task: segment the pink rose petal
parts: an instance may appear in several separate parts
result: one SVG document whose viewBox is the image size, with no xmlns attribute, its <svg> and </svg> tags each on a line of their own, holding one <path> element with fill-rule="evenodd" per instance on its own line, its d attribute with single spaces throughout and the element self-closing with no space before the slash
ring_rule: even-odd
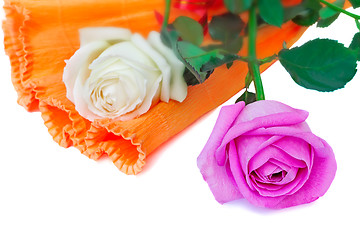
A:
<svg viewBox="0 0 360 240">
<path fill-rule="evenodd" d="M 266 116 L 262 116 L 263 110 L 258 112 L 259 117 L 255 117 L 250 121 L 243 122 L 238 119 L 246 119 L 245 117 L 241 118 L 239 117 L 244 115 L 240 113 L 235 125 L 229 129 L 224 136 L 221 146 L 216 150 L 216 156 L 217 161 L 222 162 L 226 159 L 225 150 L 227 144 L 231 141 L 244 134 L 248 132 L 253 131 L 259 128 L 268 128 L 272 127 L 292 125 L 300 123 L 305 121 L 308 115 L 308 113 L 304 111 L 299 111 L 301 110 L 295 111 L 293 108 L 294 112 L 284 112 L 273 114 Z M 255 110 L 250 112 L 253 118 L 255 115 Z M 254 102 L 256 103 L 267 102 L 265 101 Z M 248 104 L 245 109 L 249 106 L 253 104 Z"/>
<path fill-rule="evenodd" d="M 301 204 L 313 202 L 314 201 L 325 194 L 329 188 L 335 176 L 336 171 L 337 167 L 334 154 L 331 148 L 325 141 L 321 139 L 324 145 L 324 147 L 320 149 L 315 149 L 314 163 L 311 172 L 309 179 L 306 182 L 295 194 L 286 196 L 283 201 L 278 204 L 272 207 L 277 209 L 284 208 L 294 206 Z"/>
<path fill-rule="evenodd" d="M 306 142 L 303 140 L 299 138 L 291 137 L 284 137 L 278 141 L 273 144 L 273 145 L 282 150 L 288 154 L 292 157 L 293 161 L 297 161 L 295 159 L 301 160 L 305 162 L 308 167 L 311 167 L 311 158 L 310 151 L 309 151 L 311 147 L 308 142 Z"/>
<path fill-rule="evenodd" d="M 237 115 L 241 112 L 245 105 L 242 101 L 240 103 L 222 108 L 221 110 L 213 131 L 211 134 L 209 139 L 199 157 L 197 163 L 205 181 L 207 182 L 215 198 L 218 202 L 223 203 L 242 198 L 242 195 L 237 187 L 234 181 L 232 176 L 228 173 L 224 165 L 218 165 L 214 155 L 215 155 L 215 151 L 221 143 L 222 139 L 224 135 L 232 125 Z"/>
<path fill-rule="evenodd" d="M 240 156 L 242 168 L 247 170 L 248 161 L 255 155 L 260 151 L 277 141 L 282 138 L 282 136 L 278 136 L 262 135 L 263 136 L 258 136 L 244 137 L 240 136 L 234 140 L 237 147 L 239 156 Z"/>
</svg>

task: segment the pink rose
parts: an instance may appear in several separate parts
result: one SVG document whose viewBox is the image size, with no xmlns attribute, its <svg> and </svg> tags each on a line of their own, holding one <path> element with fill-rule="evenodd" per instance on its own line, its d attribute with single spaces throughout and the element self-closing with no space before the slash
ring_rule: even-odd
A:
<svg viewBox="0 0 360 240">
<path fill-rule="evenodd" d="M 198 158 L 198 166 L 205 180 L 208 184 L 216 200 L 221 204 L 234 200 L 244 198 L 256 206 L 278 209 L 311 202 L 324 195 L 334 178 L 336 170 L 336 161 L 331 147 L 323 140 L 313 134 L 305 121 L 308 115 L 306 111 L 295 109 L 279 102 L 266 100 L 253 103 L 245 106 L 244 102 L 222 108 L 212 133 L 204 149 Z"/>
</svg>

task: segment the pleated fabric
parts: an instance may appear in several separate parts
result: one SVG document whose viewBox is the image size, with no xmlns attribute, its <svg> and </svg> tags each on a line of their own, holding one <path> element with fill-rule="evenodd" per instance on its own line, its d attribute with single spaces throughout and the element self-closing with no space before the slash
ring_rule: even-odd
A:
<svg viewBox="0 0 360 240">
<path fill-rule="evenodd" d="M 78 30 L 83 27 L 112 26 L 128 28 L 145 36 L 152 30 L 160 31 L 160 25 L 155 16 L 154 11 L 163 12 L 165 4 L 165 0 L 36 0 L 6 0 L 4 7 L 6 15 L 6 19 L 3 23 L 5 51 L 10 58 L 12 70 L 12 82 L 18 94 L 18 103 L 28 111 L 40 111 L 45 125 L 55 141 L 62 147 L 74 146 L 87 156 L 96 160 L 104 155 L 108 156 L 121 171 L 127 174 L 137 174 L 142 170 L 145 164 L 146 157 L 164 142 L 184 129 L 204 114 L 217 107 L 241 90 L 244 86 L 244 80 L 247 73 L 247 67 L 245 63 L 237 62 L 228 70 L 225 66 L 218 68 L 204 84 L 189 87 L 187 99 L 181 103 L 170 101 L 169 103 L 161 102 L 153 107 L 145 114 L 135 119 L 128 121 L 120 121 L 108 119 L 102 119 L 90 122 L 79 115 L 74 106 L 66 97 L 66 90 L 62 80 L 62 76 L 65 65 L 64 60 L 69 59 L 79 47 L 79 37 Z M 289 47 L 301 36 L 305 29 L 290 22 L 280 28 L 269 26 L 261 28 L 257 37 L 258 58 L 268 57 L 281 50 L 285 41 Z M 180 15 L 192 16 L 190 12 L 173 9 L 172 19 Z M 246 54 L 246 40 L 245 45 L 241 54 Z M 261 71 L 265 70 L 270 64 L 262 66 Z M 213 10 L 210 15 L 220 12 Z"/>
</svg>

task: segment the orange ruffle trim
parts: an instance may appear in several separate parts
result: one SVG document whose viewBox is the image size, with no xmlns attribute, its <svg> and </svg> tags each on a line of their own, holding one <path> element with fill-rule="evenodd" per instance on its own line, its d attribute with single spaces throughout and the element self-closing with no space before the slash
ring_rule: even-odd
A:
<svg viewBox="0 0 360 240">
<path fill-rule="evenodd" d="M 72 104 L 66 97 L 66 90 L 62 80 L 62 75 L 65 64 L 64 60 L 70 58 L 79 47 L 78 28 L 94 26 L 114 26 L 128 28 L 145 36 L 152 30 L 159 30 L 159 24 L 154 16 L 154 11 L 163 12 L 165 0 L 52 0 L 44 1 L 22 0 L 6 0 L 4 7 L 7 19 L 3 23 L 5 50 L 10 59 L 12 68 L 12 82 L 18 94 L 18 103 L 29 111 L 40 111 L 46 127 L 53 138 L 60 146 L 67 147 L 74 146 L 87 156 L 96 160 L 104 155 L 108 156 L 121 171 L 127 174 L 137 174 L 143 169 L 146 157 L 164 142 L 184 129 L 204 114 L 217 107 L 234 95 L 244 87 L 244 82 L 235 79 L 244 79 L 247 72 L 246 64 L 238 62 L 228 71 L 225 66 L 218 68 L 210 78 L 202 85 L 189 87 L 188 96 L 184 102 L 180 103 L 173 101 L 167 103 L 161 102 L 152 108 L 145 114 L 138 118 L 125 122 L 103 119 L 91 123 L 79 115 Z M 259 58 L 272 55 L 281 49 L 284 41 L 290 46 L 301 36 L 305 29 L 292 23 L 287 23 L 282 28 L 270 27 L 262 28 L 259 32 L 257 45 Z M 176 9 L 174 16 L 186 13 Z M 263 66 L 262 70 L 269 66 Z"/>
</svg>

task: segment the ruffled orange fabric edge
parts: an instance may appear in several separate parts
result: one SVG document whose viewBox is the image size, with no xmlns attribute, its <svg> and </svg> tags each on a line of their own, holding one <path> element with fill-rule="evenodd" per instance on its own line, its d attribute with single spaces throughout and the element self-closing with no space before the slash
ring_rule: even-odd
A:
<svg viewBox="0 0 360 240">
<path fill-rule="evenodd" d="M 161 144 L 188 126 L 205 113 L 218 106 L 242 89 L 244 85 L 233 78 L 244 79 L 246 72 L 246 65 L 242 63 L 237 63 L 228 71 L 225 67 L 217 69 L 210 79 L 204 84 L 197 86 L 189 87 L 189 95 L 183 103 L 172 102 L 168 103 L 160 103 L 154 107 L 147 113 L 136 119 L 126 122 L 122 122 L 106 119 L 99 120 L 92 123 L 81 117 L 75 110 L 74 106 L 66 97 L 65 88 L 61 80 L 63 68 L 58 67 L 53 75 L 48 75 L 41 77 L 41 73 L 31 71 L 33 64 L 38 64 L 32 57 L 35 53 L 35 49 L 40 48 L 34 40 L 39 36 L 29 32 L 32 28 L 36 33 L 36 26 L 31 25 L 31 12 L 17 2 L 5 1 L 5 10 L 7 18 L 3 25 L 5 36 L 5 49 L 10 58 L 12 69 L 12 79 L 19 96 L 18 102 L 29 111 L 40 110 L 45 124 L 53 138 L 60 146 L 67 147 L 74 146 L 87 156 L 93 159 L 98 159 L 104 155 L 108 156 L 121 171 L 127 174 L 136 174 L 141 171 L 145 163 L 145 157 Z M 272 27 L 265 28 L 260 31 L 258 41 L 259 57 L 269 56 L 281 49 L 284 40 L 290 45 L 299 38 L 305 29 L 290 23 L 280 29 Z M 146 29 L 138 30 L 144 34 L 149 31 L 158 29 L 158 24 L 149 12 L 144 16 L 139 16 L 151 22 Z M 125 27 L 120 20 L 114 22 L 107 20 L 104 25 Z M 151 4 L 158 6 L 158 9 L 163 7 L 162 0 Z M 69 36 L 75 36 L 74 32 L 66 30 Z M 59 39 L 59 44 L 64 44 L 63 39 Z M 68 59 L 65 55 L 61 60 Z M 263 71 L 269 64 L 262 67 Z M 87 26 L 84 20 L 83 27 Z M 72 51 L 76 51 L 76 45 Z M 101 24 L 102 20 L 96 24 Z M 137 27 L 126 26 L 132 28 Z"/>
<path fill-rule="evenodd" d="M 5 52 L 9 57 L 11 65 L 11 70 L 12 81 L 16 91 L 18 92 L 18 103 L 28 111 L 38 111 L 38 101 L 35 97 L 34 86 L 29 81 L 32 61 L 31 59 L 30 46 L 27 41 L 27 23 L 30 19 L 29 12 L 26 8 L 16 5 L 12 5 L 9 1 L 5 1 L 4 7 L 6 19 L 3 23 L 4 39 Z"/>
</svg>

